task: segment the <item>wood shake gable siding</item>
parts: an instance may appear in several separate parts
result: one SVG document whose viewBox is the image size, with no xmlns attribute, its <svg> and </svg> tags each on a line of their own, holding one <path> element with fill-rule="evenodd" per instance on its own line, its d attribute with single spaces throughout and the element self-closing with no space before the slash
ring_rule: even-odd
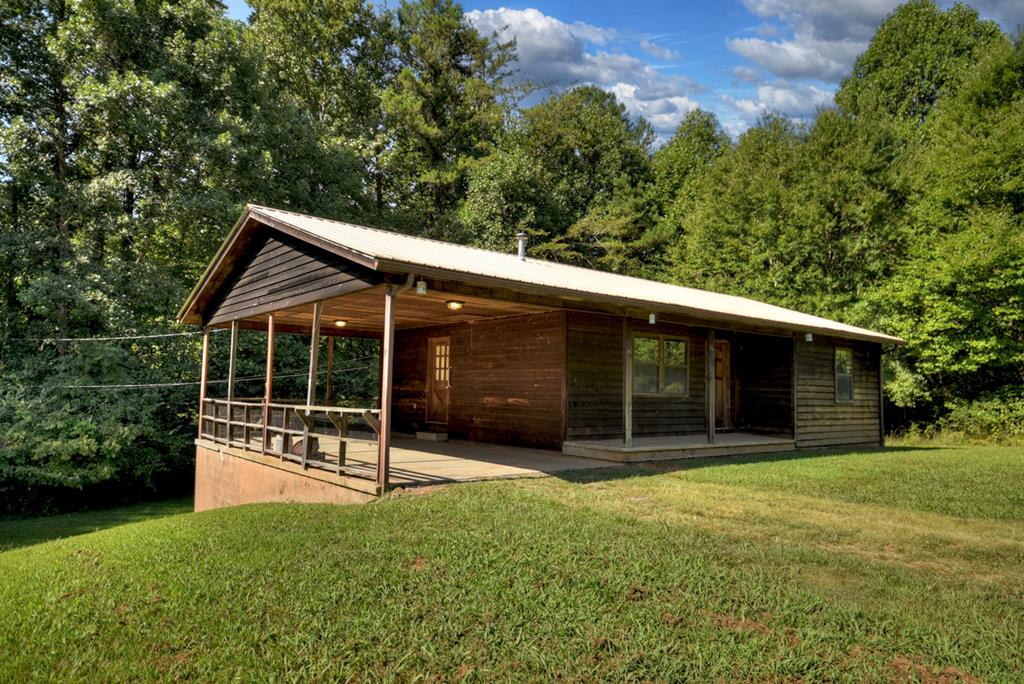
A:
<svg viewBox="0 0 1024 684">
<path fill-rule="evenodd" d="M 221 287 L 213 304 L 209 309 L 207 324 L 215 324 L 270 312 L 302 304 L 335 297 L 367 288 L 382 282 L 380 276 L 371 270 L 295 238 L 268 228 L 256 235 L 228 278 Z"/>
<path fill-rule="evenodd" d="M 408 431 L 437 428 L 426 423 L 427 360 L 427 340 L 433 337 L 448 336 L 451 340 L 451 378 L 448 431 L 454 436 L 476 441 L 558 449 L 562 443 L 565 336 L 565 312 L 552 312 L 512 316 L 451 325 L 397 331 L 393 406 L 396 429 Z"/>
<path fill-rule="evenodd" d="M 796 409 L 796 447 L 814 447 L 859 444 L 880 444 L 879 381 L 879 363 L 880 345 L 825 337 L 816 335 L 810 344 L 798 338 L 795 345 L 797 404 Z M 837 403 L 835 390 L 834 351 L 837 346 L 849 348 L 853 350 L 853 401 Z"/>
</svg>

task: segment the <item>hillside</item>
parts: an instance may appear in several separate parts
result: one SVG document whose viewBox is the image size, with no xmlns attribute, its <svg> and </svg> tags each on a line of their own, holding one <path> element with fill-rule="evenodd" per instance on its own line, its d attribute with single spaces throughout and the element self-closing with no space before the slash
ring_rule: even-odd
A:
<svg viewBox="0 0 1024 684">
<path fill-rule="evenodd" d="M 888 449 L 882 452 L 692 462 L 678 471 L 668 466 L 589 472 L 573 477 L 460 485 L 397 496 L 364 506 L 256 505 L 193 515 L 177 504 L 149 509 L 152 518 L 44 543 L 47 520 L 0 521 L 0 539 L 13 547 L 0 554 L 0 680 L 337 680 L 514 681 L 548 679 L 595 681 L 756 680 L 921 681 L 1009 681 L 1024 671 L 1024 498 L 1019 487 L 1024 471 L 1019 448 Z M 51 518 L 53 534 L 72 534 L 113 523 L 113 513 Z"/>
</svg>

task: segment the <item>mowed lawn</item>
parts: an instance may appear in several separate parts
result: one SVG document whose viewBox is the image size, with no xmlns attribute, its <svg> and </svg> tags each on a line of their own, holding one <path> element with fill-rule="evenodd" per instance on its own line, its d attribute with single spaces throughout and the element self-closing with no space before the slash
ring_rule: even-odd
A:
<svg viewBox="0 0 1024 684">
<path fill-rule="evenodd" d="M 181 513 L 181 503 L 152 508 L 150 519 L 119 524 L 111 512 L 51 519 L 54 534 L 78 534 L 44 543 L 45 521 L 0 521 L 0 621 L 0 680 L 417 681 L 1020 681 L 1024 678 L 1024 451 L 1009 446 L 911 449 L 704 461 L 599 471 L 553 478 L 457 485 L 401 495 L 364 506 L 256 505 L 197 514 Z M 146 515 L 129 508 L 127 519 Z"/>
</svg>

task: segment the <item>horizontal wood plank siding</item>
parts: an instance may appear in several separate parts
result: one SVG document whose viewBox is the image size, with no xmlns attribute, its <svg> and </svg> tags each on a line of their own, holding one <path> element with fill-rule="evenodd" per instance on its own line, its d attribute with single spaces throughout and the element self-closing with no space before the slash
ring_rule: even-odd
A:
<svg viewBox="0 0 1024 684">
<path fill-rule="evenodd" d="M 634 334 L 661 334 L 688 339 L 689 371 L 688 375 L 689 389 L 687 396 L 665 395 L 661 396 L 633 395 L 633 436 L 659 436 L 704 431 L 706 427 L 705 404 L 706 373 L 705 360 L 706 356 L 707 334 L 702 330 L 660 325 L 651 325 L 644 321 L 633 321 Z"/>
<path fill-rule="evenodd" d="M 623 438 L 623 397 L 622 393 L 623 371 L 622 320 L 616 317 L 569 312 L 567 321 L 566 386 L 566 440 Z"/>
<path fill-rule="evenodd" d="M 567 391 L 566 440 L 623 438 L 623 357 L 622 318 L 570 311 L 567 326 Z M 703 331 L 662 324 L 650 325 L 645 321 L 632 321 L 634 333 L 661 334 L 685 338 L 689 340 L 689 392 L 687 396 L 633 396 L 633 436 L 657 436 L 701 431 L 705 428 L 704 397 L 705 384 L 704 367 L 706 336 Z"/>
<path fill-rule="evenodd" d="M 554 312 L 499 318 L 455 325 L 415 329 L 397 332 L 393 404 L 396 429 L 407 431 L 426 429 L 427 339 L 446 335 L 451 338 L 451 381 L 448 430 L 451 435 L 478 441 L 559 449 L 562 441 L 562 394 L 564 351 L 564 312 Z"/>
<path fill-rule="evenodd" d="M 301 241 L 268 228 L 255 237 L 244 257 L 238 261 L 232 274 L 222 286 L 213 306 L 209 307 L 207 324 L 227 321 L 270 312 L 292 306 L 338 296 L 371 287 L 383 281 L 371 270 Z"/>
<path fill-rule="evenodd" d="M 793 421 L 792 402 L 792 338 L 744 334 L 737 334 L 734 339 L 732 351 L 734 366 L 734 412 L 736 416 L 736 427 L 741 430 L 786 434 L 791 434 Z"/>
<path fill-rule="evenodd" d="M 813 447 L 855 444 L 878 444 L 880 439 L 878 373 L 880 348 L 877 344 L 834 339 L 815 335 L 814 342 L 808 343 L 798 338 L 795 343 L 797 398 L 796 423 L 797 447 Z M 835 393 L 834 350 L 837 345 L 853 349 L 853 377 L 854 389 L 852 402 L 837 402 Z"/>
</svg>

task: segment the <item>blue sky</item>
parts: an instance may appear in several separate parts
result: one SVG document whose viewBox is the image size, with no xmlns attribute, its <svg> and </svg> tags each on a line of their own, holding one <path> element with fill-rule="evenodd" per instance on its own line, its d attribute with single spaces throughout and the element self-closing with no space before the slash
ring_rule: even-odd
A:
<svg viewBox="0 0 1024 684">
<path fill-rule="evenodd" d="M 714 112 L 733 136 L 741 132 L 766 110 L 805 119 L 820 107 L 830 105 L 839 80 L 846 74 L 883 19 L 900 3 L 896 0 L 725 0 L 698 2 L 647 0 L 588 2 L 581 0 L 534 0 L 527 2 L 494 2 L 467 0 L 462 3 L 470 20 L 483 32 L 502 31 L 502 38 L 516 37 L 519 55 L 518 76 L 554 89 L 590 82 L 615 93 L 634 116 L 645 116 L 664 141 L 687 113 L 697 106 Z M 972 3 L 984 17 L 996 19 L 1008 30 L 1024 23 L 1024 0 L 978 0 Z M 227 0 L 231 16 L 244 20 L 249 10 L 243 0 Z"/>
</svg>

